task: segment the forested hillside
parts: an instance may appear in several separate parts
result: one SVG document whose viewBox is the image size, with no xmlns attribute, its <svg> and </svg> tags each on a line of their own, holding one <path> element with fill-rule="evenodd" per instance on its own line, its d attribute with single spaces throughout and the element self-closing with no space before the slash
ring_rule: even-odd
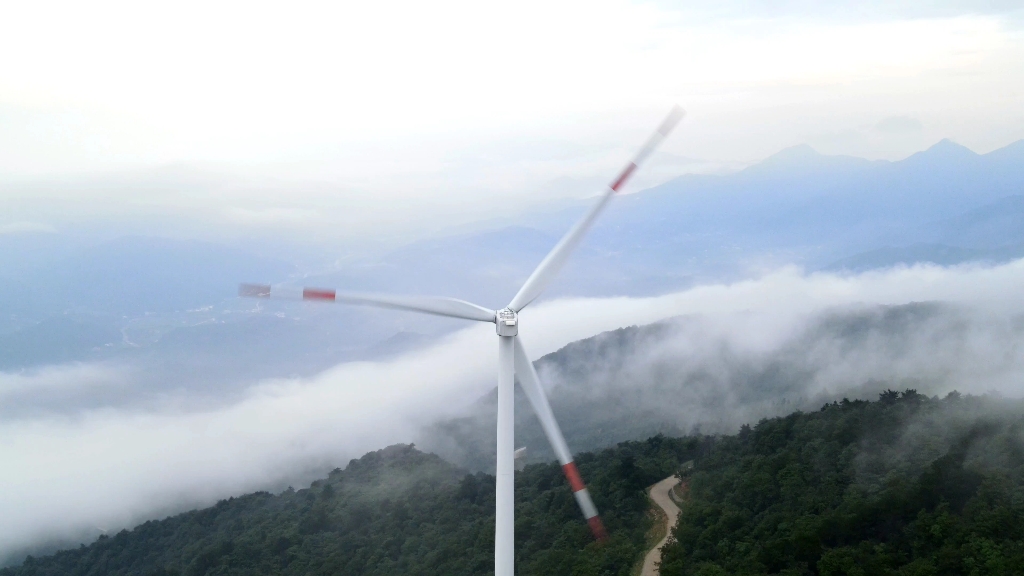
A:
<svg viewBox="0 0 1024 576">
<path fill-rule="evenodd" d="M 819 412 L 790 415 L 743 428 L 738 435 L 719 438 L 697 465 L 689 480 L 689 497 L 664 557 L 662 575 L 788 574 L 857 575 L 1024 574 L 1024 403 L 994 398 L 963 397 L 953 392 L 943 400 L 931 399 L 909 390 L 899 394 L 887 390 L 877 402 L 845 401 L 824 406 Z"/>
<path fill-rule="evenodd" d="M 664 557 L 663 576 L 744 574 L 917 576 L 951 574 L 1022 574 L 1024 563 L 1024 402 L 951 393 L 942 400 L 909 391 L 885 391 L 876 402 L 842 400 L 817 411 L 764 420 L 731 436 L 656 437 L 577 457 L 612 537 L 605 543 L 593 542 L 556 464 L 532 464 L 516 474 L 516 573 L 524 575 L 628 575 L 642 553 L 650 522 L 643 488 L 679 470 L 682 462 L 693 459 L 696 465 L 687 471 L 688 497 Z M 219 502 L 216 506 L 145 524 L 78 549 L 26 560 L 22 566 L 0 570 L 0 576 L 113 575 L 357 575 L 486 575 L 492 572 L 494 479 L 485 473 L 469 474 L 435 456 L 402 444 L 369 454 L 304 489 L 274 495 L 263 492 Z"/>
<path fill-rule="evenodd" d="M 551 405 L 570 447 L 578 451 L 598 450 L 618 442 L 643 439 L 658 434 L 676 437 L 698 432 L 706 434 L 734 433 L 743 424 L 794 412 L 817 410 L 823 403 L 847 397 L 868 400 L 887 388 L 914 388 L 924 395 L 943 394 L 953 389 L 977 392 L 1003 387 L 1024 372 L 1024 356 L 1018 343 L 1024 341 L 1024 315 L 991 315 L 965 306 L 936 302 L 917 302 L 891 306 L 844 306 L 820 311 L 787 329 L 773 319 L 741 314 L 723 323 L 710 316 L 683 316 L 648 325 L 622 328 L 577 341 L 539 359 L 535 364 L 548 390 Z M 493 392 L 461 417 L 438 421 L 416 443 L 472 470 L 493 470 L 497 396 Z M 528 460 L 544 462 L 555 458 L 526 398 L 519 393 L 516 402 L 516 445 L 527 447 Z"/>
<path fill-rule="evenodd" d="M 479 575 L 493 572 L 494 477 L 486 474 L 468 474 L 435 456 L 401 445 L 370 453 L 305 489 L 275 495 L 261 492 L 219 502 L 216 506 L 146 523 L 83 547 L 42 558 L 28 558 L 22 566 L 0 570 L 0 576 L 134 575 L 166 576 L 219 575 Z M 577 462 L 611 535 L 606 543 L 594 542 L 557 464 L 529 465 L 516 475 L 516 561 L 519 574 L 626 575 L 641 554 L 649 524 L 644 487 L 673 473 L 681 461 L 692 458 L 702 445 L 700 440 L 656 437 L 646 441 L 626 443 L 598 453 L 578 455 Z"/>
</svg>

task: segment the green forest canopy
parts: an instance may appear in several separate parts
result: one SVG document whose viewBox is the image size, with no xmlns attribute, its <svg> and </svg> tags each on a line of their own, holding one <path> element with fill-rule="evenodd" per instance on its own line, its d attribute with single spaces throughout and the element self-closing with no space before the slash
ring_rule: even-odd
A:
<svg viewBox="0 0 1024 576">
<path fill-rule="evenodd" d="M 693 470 L 685 472 L 690 494 L 664 556 L 663 575 L 780 574 L 863 575 L 1024 574 L 1023 403 L 988 397 L 960 397 L 956 392 L 941 400 L 908 391 L 887 391 L 875 402 L 845 400 L 825 405 L 820 411 L 764 420 L 731 436 L 657 437 L 579 456 L 577 460 L 612 535 L 607 543 L 593 542 L 556 463 L 531 465 L 516 474 L 516 558 L 519 575 L 627 576 L 642 555 L 650 520 L 643 488 L 679 470 L 680 463 L 695 459 Z M 263 492 L 221 501 L 216 506 L 150 522 L 74 550 L 26 560 L 22 566 L 0 570 L 0 576 L 122 574 L 128 575 L 339 574 L 482 575 L 492 573 L 493 476 L 468 473 L 410 446 L 395 446 L 363 456 L 306 489 L 274 495 Z"/>
<path fill-rule="evenodd" d="M 19 567 L 0 570 L 0 576 L 169 575 L 473 575 L 493 573 L 494 477 L 483 473 L 468 474 L 436 456 L 420 452 L 411 446 L 399 445 L 368 454 L 305 489 L 273 495 L 264 491 L 218 502 L 215 506 L 144 524 L 111 537 L 102 537 L 91 545 L 41 558 L 29 558 Z M 701 442 L 696 438 L 655 438 L 642 442 L 629 442 L 595 454 L 581 454 L 576 460 L 612 537 L 605 543 L 594 542 L 557 463 L 531 465 L 516 474 L 516 562 L 521 574 L 627 575 L 642 551 L 649 522 L 644 487 L 675 472 L 680 462 L 691 458 Z"/>
<path fill-rule="evenodd" d="M 847 401 L 825 405 L 820 411 L 763 421 L 753 428 L 744 426 L 738 435 L 720 437 L 689 478 L 690 496 L 674 532 L 675 542 L 665 549 L 662 575 L 783 574 L 857 575 L 1024 574 L 1024 452 L 1022 442 L 1024 415 L 1021 402 L 950 394 L 944 400 L 930 399 L 911 390 L 900 393 L 884 391 L 877 402 Z"/>
</svg>

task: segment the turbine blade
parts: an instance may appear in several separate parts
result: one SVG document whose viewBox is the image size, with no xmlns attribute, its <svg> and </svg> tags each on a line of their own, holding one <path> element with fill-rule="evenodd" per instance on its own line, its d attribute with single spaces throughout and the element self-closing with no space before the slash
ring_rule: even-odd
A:
<svg viewBox="0 0 1024 576">
<path fill-rule="evenodd" d="M 267 285 L 241 284 L 239 290 L 239 296 L 248 297 L 335 302 L 413 311 L 443 316 L 487 322 L 495 322 L 495 311 L 458 299 L 438 297 L 404 296 L 342 292 L 331 289 L 274 287 Z"/>
<path fill-rule="evenodd" d="M 607 204 L 613 195 L 618 192 L 643 161 L 647 158 L 683 117 L 684 112 L 679 106 L 675 106 L 656 131 L 647 141 L 633 159 L 599 198 L 582 219 L 575 224 L 537 267 L 508 306 L 512 311 L 518 312 L 539 296 L 558 272 Z"/>
<path fill-rule="evenodd" d="M 520 385 L 534 410 L 553 449 L 573 492 L 574 496 L 596 539 L 603 540 L 607 537 L 606 532 L 587 489 L 580 476 L 564 438 L 551 409 L 534 367 L 521 342 L 521 337 L 515 337 L 515 369 Z"/>
</svg>

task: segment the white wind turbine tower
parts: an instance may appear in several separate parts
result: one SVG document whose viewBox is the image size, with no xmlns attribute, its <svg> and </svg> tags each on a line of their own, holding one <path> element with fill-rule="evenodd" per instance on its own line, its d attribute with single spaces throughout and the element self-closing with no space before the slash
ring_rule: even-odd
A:
<svg viewBox="0 0 1024 576">
<path fill-rule="evenodd" d="M 572 455 L 558 426 L 536 372 L 518 335 L 518 313 L 541 294 L 560 269 L 612 197 L 682 118 L 683 110 L 676 106 L 630 162 L 584 216 L 558 243 L 534 271 L 506 308 L 495 311 L 464 301 L 450 298 L 351 293 L 322 289 L 293 289 L 260 285 L 242 284 L 240 296 L 280 298 L 335 302 L 392 308 L 485 322 L 495 323 L 498 337 L 498 393 L 497 426 L 495 561 L 495 576 L 514 576 L 514 380 L 517 375 L 522 388 L 537 415 L 567 478 L 576 499 L 596 538 L 605 539 L 605 532 L 595 507 L 573 461 Z"/>
</svg>

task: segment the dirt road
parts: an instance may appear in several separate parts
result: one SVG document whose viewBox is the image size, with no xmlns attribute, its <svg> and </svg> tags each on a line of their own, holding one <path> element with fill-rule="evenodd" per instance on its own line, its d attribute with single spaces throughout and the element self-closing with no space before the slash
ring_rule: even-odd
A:
<svg viewBox="0 0 1024 576">
<path fill-rule="evenodd" d="M 663 539 L 651 550 L 646 554 L 640 576 L 658 576 L 659 572 L 656 563 L 660 561 L 662 547 L 666 542 L 672 528 L 676 523 L 680 510 L 669 496 L 669 491 L 679 483 L 679 479 L 673 475 L 653 485 L 649 493 L 653 501 L 664 510 L 667 516 L 668 531 Z"/>
</svg>

